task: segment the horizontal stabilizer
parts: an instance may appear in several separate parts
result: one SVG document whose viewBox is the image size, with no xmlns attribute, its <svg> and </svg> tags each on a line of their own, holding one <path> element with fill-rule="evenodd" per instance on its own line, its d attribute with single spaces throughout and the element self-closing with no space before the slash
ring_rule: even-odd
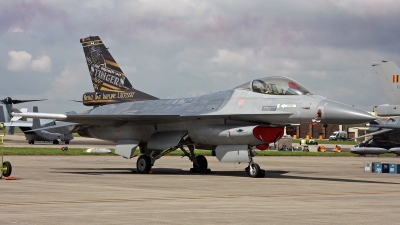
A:
<svg viewBox="0 0 400 225">
<path fill-rule="evenodd" d="M 64 127 L 77 125 L 77 123 L 66 122 L 62 122 L 58 121 L 56 125 L 51 126 L 47 126 L 34 129 L 30 130 L 28 130 L 29 132 L 36 131 L 46 130 L 54 128 L 59 128 Z"/>
</svg>

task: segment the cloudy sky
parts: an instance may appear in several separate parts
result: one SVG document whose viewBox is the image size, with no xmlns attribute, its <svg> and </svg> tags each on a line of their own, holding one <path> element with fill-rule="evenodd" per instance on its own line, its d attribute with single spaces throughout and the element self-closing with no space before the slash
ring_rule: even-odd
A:
<svg viewBox="0 0 400 225">
<path fill-rule="evenodd" d="M 88 1 L 76 0 L 62 1 L 42 0 L 22 1 L 0 1 L 0 71 L 1 81 L 0 98 L 10 97 L 14 99 L 50 99 L 46 102 L 18 104 L 17 108 L 39 105 L 39 111 L 61 113 L 73 110 L 79 112 L 89 108 L 68 100 L 81 100 L 83 93 L 93 89 L 79 39 L 91 35 L 100 37 L 135 88 L 161 98 L 191 97 L 232 88 L 253 79 L 268 76 L 286 76 L 296 80 L 313 93 L 370 111 L 373 105 L 387 103 L 371 65 L 371 61 L 392 60 L 400 66 L 400 1 L 368 0 L 339 0 L 235 1 L 194 1 L 184 0 L 162 1 L 127 1 L 97 0 Z"/>
</svg>

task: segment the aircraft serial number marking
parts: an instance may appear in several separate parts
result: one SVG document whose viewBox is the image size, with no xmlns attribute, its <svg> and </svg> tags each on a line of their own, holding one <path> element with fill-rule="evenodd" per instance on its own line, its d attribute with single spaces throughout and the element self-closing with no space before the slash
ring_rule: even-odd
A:
<svg viewBox="0 0 400 225">
<path fill-rule="evenodd" d="M 277 107 L 275 106 L 263 106 L 262 111 L 276 111 Z"/>
</svg>

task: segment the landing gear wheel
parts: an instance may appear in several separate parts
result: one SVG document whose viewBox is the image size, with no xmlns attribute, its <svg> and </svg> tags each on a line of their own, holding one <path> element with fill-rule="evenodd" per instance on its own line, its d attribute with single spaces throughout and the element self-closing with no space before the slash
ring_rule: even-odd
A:
<svg viewBox="0 0 400 225">
<path fill-rule="evenodd" d="M 65 141 L 65 144 L 69 144 L 69 141 Z"/>
<path fill-rule="evenodd" d="M 59 144 L 59 142 L 56 138 L 54 141 L 53 139 L 53 144 Z"/>
<path fill-rule="evenodd" d="M 9 177 L 11 175 L 12 169 L 11 163 L 7 161 L 5 161 L 3 162 L 2 175 L 5 177 Z"/>
<path fill-rule="evenodd" d="M 202 155 L 198 155 L 197 157 L 196 155 L 197 165 L 194 163 L 193 162 L 193 167 L 198 169 L 201 170 L 206 170 L 208 167 L 208 163 L 206 158 Z"/>
<path fill-rule="evenodd" d="M 190 172 L 193 173 L 210 173 L 211 171 L 212 170 L 208 169 L 208 163 L 206 157 L 205 157 L 202 155 L 198 155 L 197 154 L 196 159 L 197 164 L 193 162 L 193 168 L 190 169 Z"/>
<path fill-rule="evenodd" d="M 266 176 L 265 175 L 265 170 L 260 169 L 260 166 L 258 164 L 254 163 L 252 164 L 250 164 L 249 167 L 246 168 L 246 170 L 249 176 L 253 178 L 262 177 Z"/>
<path fill-rule="evenodd" d="M 150 170 L 152 165 L 151 164 L 151 160 L 149 156 L 145 155 L 142 155 L 138 158 L 137 163 L 137 172 L 140 173 L 144 174 L 145 173 L 149 173 Z"/>
</svg>

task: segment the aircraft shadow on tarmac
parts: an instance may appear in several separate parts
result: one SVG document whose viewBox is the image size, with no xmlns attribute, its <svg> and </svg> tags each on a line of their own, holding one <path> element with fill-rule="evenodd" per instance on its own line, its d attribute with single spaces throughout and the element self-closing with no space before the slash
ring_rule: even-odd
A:
<svg viewBox="0 0 400 225">
<path fill-rule="evenodd" d="M 341 182 L 358 183 L 381 184 L 394 184 L 398 185 L 400 182 L 387 182 L 381 181 L 361 180 L 341 178 L 317 177 L 308 177 L 302 176 L 288 175 L 289 171 L 282 171 L 266 170 L 264 178 L 283 179 L 309 180 L 312 181 L 326 181 Z M 135 170 L 131 168 L 50 168 L 53 170 L 57 170 L 50 173 L 64 173 L 68 174 L 91 175 L 119 174 L 137 174 Z M 192 173 L 187 170 L 168 168 L 153 168 L 150 175 L 194 175 L 217 176 L 242 177 L 248 177 L 247 173 L 243 170 L 231 171 L 213 171 L 210 173 Z"/>
</svg>

